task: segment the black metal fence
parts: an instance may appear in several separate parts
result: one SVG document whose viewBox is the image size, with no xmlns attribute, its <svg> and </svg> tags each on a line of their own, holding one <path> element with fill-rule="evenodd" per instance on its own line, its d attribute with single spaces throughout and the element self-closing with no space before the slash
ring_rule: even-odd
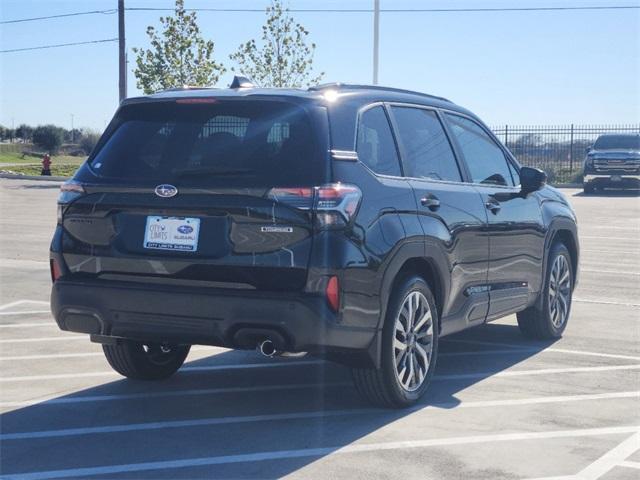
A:
<svg viewBox="0 0 640 480">
<path fill-rule="evenodd" d="M 550 183 L 580 182 L 583 162 L 587 148 L 593 144 L 599 135 L 610 133 L 629 133 L 640 134 L 640 124 L 614 125 L 572 125 L 559 126 L 517 126 L 507 125 L 491 127 L 494 133 L 509 149 L 516 157 L 522 165 L 537 167 L 546 171 Z"/>
</svg>

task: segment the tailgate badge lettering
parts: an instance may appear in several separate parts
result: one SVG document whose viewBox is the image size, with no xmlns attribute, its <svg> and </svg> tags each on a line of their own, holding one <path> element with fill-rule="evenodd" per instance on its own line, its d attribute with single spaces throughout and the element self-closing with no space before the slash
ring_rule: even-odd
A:
<svg viewBox="0 0 640 480">
<path fill-rule="evenodd" d="M 155 194 L 160 197 L 167 198 L 173 197 L 178 194 L 178 190 L 175 186 L 168 184 L 162 184 L 155 187 Z"/>
<path fill-rule="evenodd" d="M 275 226 L 262 226 L 261 228 L 261 232 L 264 233 L 293 233 L 293 228 L 291 227 Z"/>
</svg>

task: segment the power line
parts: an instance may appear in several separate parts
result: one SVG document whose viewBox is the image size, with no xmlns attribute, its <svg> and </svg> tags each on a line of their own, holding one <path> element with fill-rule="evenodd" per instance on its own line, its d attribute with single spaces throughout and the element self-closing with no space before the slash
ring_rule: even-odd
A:
<svg viewBox="0 0 640 480">
<path fill-rule="evenodd" d="M 541 11 L 564 11 L 597 10 L 613 10 L 640 9 L 640 5 L 620 5 L 616 6 L 607 5 L 603 6 L 577 6 L 555 7 L 504 7 L 448 8 L 418 8 L 396 9 L 392 8 L 380 9 L 380 12 L 389 13 L 440 13 L 473 12 L 518 12 Z M 373 13 L 375 9 L 359 9 L 355 8 L 351 9 L 300 9 L 290 8 L 288 12 L 311 13 Z M 256 8 L 211 8 L 203 7 L 199 8 L 185 9 L 186 11 L 199 12 L 265 12 L 264 8 L 260 9 Z M 147 7 L 127 7 L 126 10 L 131 11 L 174 11 L 175 9 L 169 8 Z"/>
<path fill-rule="evenodd" d="M 621 10 L 640 9 L 640 5 L 608 5 L 604 6 L 577 6 L 555 7 L 505 7 L 449 8 L 380 9 L 379 12 L 390 13 L 446 13 L 501 12 L 570 11 Z M 115 14 L 117 9 L 109 9 L 70 13 L 57 15 L 37 17 L 0 21 L 0 24 L 10 24 L 69 17 L 99 14 Z M 118 41 L 118 38 L 50 45 L 15 49 L 0 50 L 0 53 L 8 53 L 74 46 Z M 311 13 L 374 13 L 374 9 L 289 9 L 290 12 Z M 264 9 L 252 8 L 204 8 L 185 9 L 188 11 L 201 12 L 264 12 Z M 175 9 L 169 8 L 147 7 L 126 7 L 126 11 L 174 11 Z"/>
<path fill-rule="evenodd" d="M 100 10 L 70 13 L 47 16 L 35 17 L 18 19 L 10 20 L 0 21 L 0 24 L 10 24 L 27 22 L 44 20 L 62 18 L 80 16 L 98 14 L 113 14 L 117 12 L 117 9 L 111 9 L 107 10 Z"/>
<path fill-rule="evenodd" d="M 0 50 L 0 53 L 9 53 L 25 51 L 47 49 L 63 47 L 91 44 L 94 44 L 118 41 L 118 38 L 112 38 L 110 39 L 106 39 L 89 41 L 60 44 L 47 45 L 41 46 L 24 48 L 4 50 Z"/>
<path fill-rule="evenodd" d="M 569 11 L 592 10 L 611 10 L 640 9 L 638 5 L 628 5 L 606 6 L 577 6 L 555 7 L 498 7 L 494 8 L 488 7 L 466 8 L 428 8 L 398 9 L 388 8 L 379 10 L 385 13 L 420 13 L 493 12 L 516 12 L 539 11 Z M 0 24 L 11 24 L 70 17 L 100 14 L 115 14 L 117 9 L 77 12 L 47 16 L 35 17 L 0 21 Z M 309 13 L 374 13 L 373 9 L 303 9 L 289 9 L 290 12 Z M 186 9 L 187 11 L 220 12 L 251 12 L 258 13 L 265 12 L 264 8 L 211 8 L 203 7 L 201 8 Z M 126 7 L 127 11 L 173 11 L 176 9 L 170 8 L 146 7 Z"/>
</svg>

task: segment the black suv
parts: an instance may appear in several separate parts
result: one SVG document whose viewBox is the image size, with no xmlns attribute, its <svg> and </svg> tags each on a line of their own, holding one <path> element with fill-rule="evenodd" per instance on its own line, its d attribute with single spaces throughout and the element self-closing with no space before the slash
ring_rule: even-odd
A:
<svg viewBox="0 0 640 480">
<path fill-rule="evenodd" d="M 160 379 L 172 375 L 182 365 L 192 343 L 259 350 L 267 356 L 305 351 L 349 366 L 358 390 L 376 404 L 394 407 L 410 405 L 424 393 L 435 368 L 439 338 L 516 312 L 520 328 L 527 337 L 554 338 L 561 336 L 568 319 L 577 276 L 579 248 L 575 215 L 562 193 L 546 185 L 544 172 L 521 166 L 475 115 L 443 98 L 393 88 L 332 84 L 303 90 L 239 88 L 176 90 L 124 101 L 91 155 L 61 190 L 57 228 L 51 245 L 52 309 L 60 329 L 92 335 L 91 340 L 102 344 L 107 360 L 117 372 L 134 379 Z"/>
<path fill-rule="evenodd" d="M 619 188 L 640 188 L 640 134 L 608 134 L 599 136 L 593 147 L 589 148 L 584 163 L 584 179 L 583 188 L 585 193 L 593 193 L 596 189 L 608 187 Z"/>
</svg>

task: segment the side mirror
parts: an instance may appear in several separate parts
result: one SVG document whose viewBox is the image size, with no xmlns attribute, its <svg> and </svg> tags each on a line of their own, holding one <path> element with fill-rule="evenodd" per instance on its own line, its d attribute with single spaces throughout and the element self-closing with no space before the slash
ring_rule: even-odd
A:
<svg viewBox="0 0 640 480">
<path fill-rule="evenodd" d="M 521 167 L 520 172 L 521 193 L 524 195 L 540 190 L 546 183 L 547 177 L 544 171 L 530 167 Z"/>
<path fill-rule="evenodd" d="M 588 154 L 592 149 L 592 146 L 589 146 L 585 148 L 585 152 Z"/>
</svg>

